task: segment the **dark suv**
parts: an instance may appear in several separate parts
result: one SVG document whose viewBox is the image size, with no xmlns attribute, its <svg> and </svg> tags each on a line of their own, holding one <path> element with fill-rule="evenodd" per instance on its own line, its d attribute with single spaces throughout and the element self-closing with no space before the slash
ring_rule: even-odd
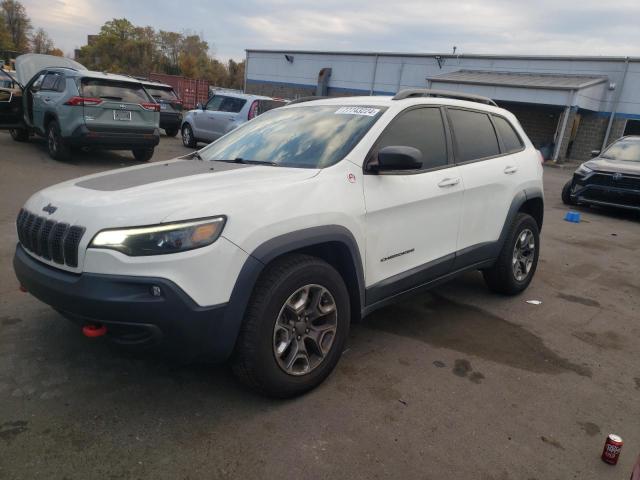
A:
<svg viewBox="0 0 640 480">
<path fill-rule="evenodd" d="M 182 118 L 183 105 L 181 100 L 170 85 L 149 81 L 143 81 L 143 86 L 160 106 L 160 128 L 165 130 L 166 136 L 175 137 L 180 129 Z"/>
<path fill-rule="evenodd" d="M 568 205 L 584 204 L 619 208 L 640 211 L 640 136 L 626 136 L 616 141 L 603 152 L 593 151 L 592 154 L 595 158 L 580 165 L 574 173 L 573 178 L 565 184 L 562 193 L 562 201 Z"/>
</svg>

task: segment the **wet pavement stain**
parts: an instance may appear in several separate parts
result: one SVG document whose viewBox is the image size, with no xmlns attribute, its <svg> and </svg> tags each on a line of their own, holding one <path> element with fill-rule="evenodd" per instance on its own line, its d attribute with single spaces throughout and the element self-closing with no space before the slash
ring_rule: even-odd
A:
<svg viewBox="0 0 640 480">
<path fill-rule="evenodd" d="M 0 321 L 1 321 L 2 325 L 7 326 L 14 325 L 22 321 L 20 318 L 10 317 L 2 317 Z"/>
<path fill-rule="evenodd" d="M 28 422 L 23 420 L 19 420 L 15 421 L 11 421 L 0 424 L 0 438 L 4 440 L 9 443 L 13 440 L 20 434 L 28 430 L 27 426 Z"/>
<path fill-rule="evenodd" d="M 635 384 L 635 388 L 636 390 L 640 390 L 640 377 L 635 377 L 634 380 Z"/>
<path fill-rule="evenodd" d="M 574 303 L 592 307 L 599 307 L 601 306 L 599 302 L 588 298 L 573 295 L 569 294 L 560 293 L 557 294 L 558 298 Z"/>
<path fill-rule="evenodd" d="M 618 350 L 622 348 L 622 338 L 614 331 L 607 331 L 599 333 L 587 331 L 579 331 L 571 334 L 576 338 L 590 345 L 600 348 L 610 350 Z"/>
<path fill-rule="evenodd" d="M 565 449 L 563 445 L 558 441 L 552 438 L 544 436 L 539 437 L 543 442 L 552 446 L 556 448 L 564 450 Z"/>
<path fill-rule="evenodd" d="M 600 427 L 596 424 L 591 422 L 577 422 L 578 424 L 582 429 L 588 436 L 594 436 L 599 435 L 601 431 Z"/>
<path fill-rule="evenodd" d="M 524 328 L 489 312 L 474 306 L 453 301 L 433 294 L 417 297 L 413 300 L 385 308 L 371 314 L 364 322 L 364 327 L 422 341 L 436 347 L 447 348 L 519 369 L 536 373 L 553 374 L 572 372 L 582 376 L 591 377 L 591 370 L 587 367 L 573 363 L 559 355 L 544 345 L 542 339 Z"/>
<path fill-rule="evenodd" d="M 446 367 L 446 364 L 443 362 L 439 360 L 436 360 L 432 362 L 433 365 L 438 368 L 442 368 Z"/>
<path fill-rule="evenodd" d="M 474 383 L 479 384 L 485 377 L 482 373 L 478 372 L 474 372 L 470 362 L 465 359 L 457 359 L 452 370 L 453 373 L 458 376 L 463 378 L 467 378 Z"/>
</svg>

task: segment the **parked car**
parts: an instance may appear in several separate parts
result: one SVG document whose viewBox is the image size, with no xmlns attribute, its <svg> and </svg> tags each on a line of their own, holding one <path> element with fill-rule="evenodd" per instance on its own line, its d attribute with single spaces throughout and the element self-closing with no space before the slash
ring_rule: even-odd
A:
<svg viewBox="0 0 640 480">
<path fill-rule="evenodd" d="M 602 153 L 596 150 L 591 153 L 595 158 L 581 164 L 575 172 L 571 180 L 564 185 L 562 192 L 562 201 L 568 205 L 592 205 L 619 208 L 640 211 L 640 136 L 625 136 L 614 142 Z"/>
<path fill-rule="evenodd" d="M 14 140 L 27 141 L 32 133 L 46 137 L 49 154 L 53 159 L 62 160 L 69 158 L 72 147 L 104 148 L 118 150 L 132 150 L 134 157 L 141 162 L 150 160 L 159 141 L 159 117 L 160 105 L 149 96 L 140 81 L 130 77 L 86 70 L 81 64 L 67 58 L 35 54 L 25 54 L 16 59 L 16 77 L 21 94 L 20 108 L 16 110 L 12 105 L 0 102 L 1 129 L 9 129 Z"/>
<path fill-rule="evenodd" d="M 176 93 L 172 86 L 157 82 L 143 81 L 143 85 L 146 90 L 160 106 L 160 128 L 165 130 L 166 136 L 175 137 L 180 130 L 182 122 L 182 115 L 183 105 L 181 100 Z"/>
<path fill-rule="evenodd" d="M 318 385 L 334 369 L 346 344 L 350 321 L 468 271 L 481 270 L 490 290 L 510 295 L 521 293 L 532 281 L 538 260 L 543 213 L 542 165 L 538 154 L 515 117 L 484 98 L 453 93 L 433 98 L 430 90 L 409 90 L 392 97 L 333 98 L 287 106 L 267 112 L 199 151 L 170 162 L 105 172 L 47 188 L 31 196 L 16 218 L 19 240 L 13 264 L 22 287 L 83 327 L 86 336 L 104 335 L 128 345 L 164 344 L 185 357 L 230 360 L 235 373 L 246 384 L 269 395 L 284 397 L 299 394 Z"/>
<path fill-rule="evenodd" d="M 188 111 L 184 118 L 181 129 L 183 143 L 186 147 L 195 148 L 199 142 L 212 142 L 246 122 L 269 110 L 286 105 L 287 101 L 269 97 L 228 92 L 217 93 L 210 97 L 205 105 L 198 104 L 196 109 Z"/>
</svg>

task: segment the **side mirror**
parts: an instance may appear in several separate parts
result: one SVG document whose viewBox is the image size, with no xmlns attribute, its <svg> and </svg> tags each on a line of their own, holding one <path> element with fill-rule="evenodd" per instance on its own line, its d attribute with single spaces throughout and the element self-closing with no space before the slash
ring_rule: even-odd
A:
<svg viewBox="0 0 640 480">
<path fill-rule="evenodd" d="M 198 110 L 204 110 L 204 107 L 202 103 L 197 103 L 195 108 Z"/>
<path fill-rule="evenodd" d="M 414 170 L 421 169 L 423 164 L 421 151 L 413 147 L 405 146 L 388 146 L 381 149 L 377 155 L 377 160 L 368 165 L 369 170 L 375 172 L 391 171 Z"/>
<path fill-rule="evenodd" d="M 600 150 L 592 150 L 591 153 L 591 157 L 593 158 L 599 156 L 601 152 Z"/>
</svg>

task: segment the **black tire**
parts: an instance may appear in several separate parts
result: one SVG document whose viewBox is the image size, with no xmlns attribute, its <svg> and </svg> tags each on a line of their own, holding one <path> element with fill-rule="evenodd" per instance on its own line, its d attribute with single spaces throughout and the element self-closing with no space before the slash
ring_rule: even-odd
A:
<svg viewBox="0 0 640 480">
<path fill-rule="evenodd" d="M 350 307 L 348 291 L 340 274 L 330 265 L 322 260 L 308 255 L 291 254 L 278 259 L 268 266 L 259 279 L 253 291 L 231 361 L 232 370 L 241 382 L 252 389 L 271 397 L 284 398 L 299 395 L 316 387 L 333 371 L 343 351 L 348 334 L 350 318 Z M 275 348 L 275 325 L 286 303 L 296 291 L 309 285 L 320 286 L 327 290 L 335 302 L 335 332 L 332 342 L 322 360 L 307 373 L 295 375 L 286 372 L 277 362 Z"/>
<path fill-rule="evenodd" d="M 576 205 L 576 202 L 570 197 L 572 186 L 572 180 L 569 180 L 563 187 L 561 195 L 562 200 L 564 204 L 569 205 Z"/>
<path fill-rule="evenodd" d="M 182 134 L 182 141 L 184 146 L 190 148 L 197 148 L 197 139 L 194 137 L 192 127 L 187 123 L 183 125 L 181 132 Z"/>
<path fill-rule="evenodd" d="M 29 139 L 29 133 L 27 129 L 10 129 L 10 134 L 13 140 L 19 142 L 27 142 Z"/>
<path fill-rule="evenodd" d="M 484 279 L 489 289 L 497 293 L 509 295 L 514 295 L 519 293 L 526 289 L 535 274 L 540 250 L 539 231 L 537 223 L 533 217 L 525 213 L 518 213 L 510 228 L 501 251 L 497 260 L 493 267 L 483 270 Z M 532 254 L 532 263 L 524 278 L 517 278 L 513 261 L 516 242 L 527 232 L 531 232 L 535 243 Z"/>
<path fill-rule="evenodd" d="M 51 158 L 58 161 L 65 161 L 70 159 L 71 155 L 71 150 L 67 144 L 63 140 L 57 120 L 53 120 L 48 123 L 46 131 L 48 152 Z"/>
<path fill-rule="evenodd" d="M 178 128 L 175 128 L 171 129 L 165 129 L 165 134 L 169 137 L 175 137 L 177 134 L 179 130 Z"/>
<path fill-rule="evenodd" d="M 132 150 L 132 152 L 136 160 L 141 162 L 145 162 L 150 161 L 154 154 L 154 148 L 152 147 L 153 148 L 136 149 Z"/>
</svg>

